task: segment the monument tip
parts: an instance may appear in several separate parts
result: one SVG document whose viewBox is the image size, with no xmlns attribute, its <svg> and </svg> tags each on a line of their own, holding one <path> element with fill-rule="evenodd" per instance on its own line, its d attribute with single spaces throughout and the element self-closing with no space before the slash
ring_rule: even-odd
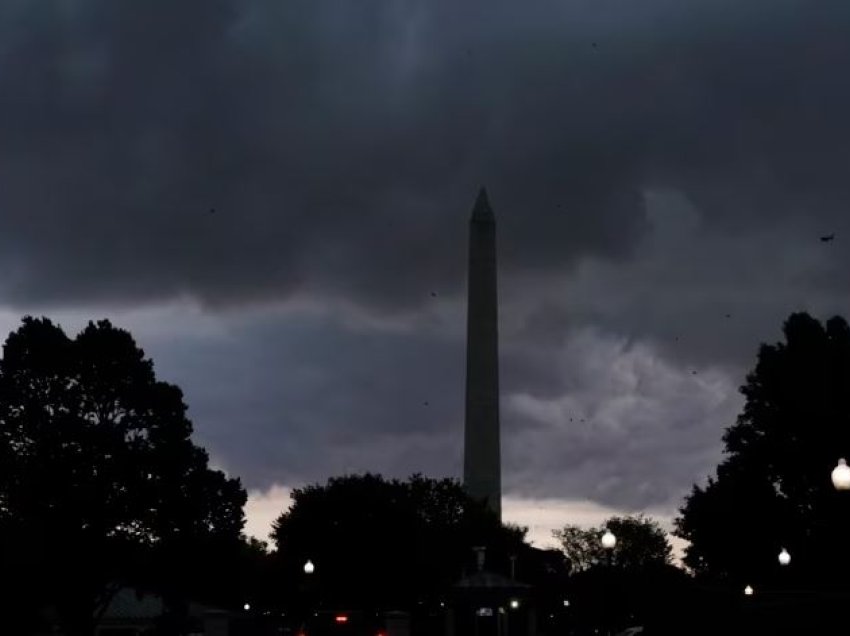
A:
<svg viewBox="0 0 850 636">
<path fill-rule="evenodd" d="M 484 222 L 491 223 L 496 221 L 490 205 L 486 189 L 482 186 L 479 191 L 473 209 L 471 218 L 472 222 Z"/>
</svg>

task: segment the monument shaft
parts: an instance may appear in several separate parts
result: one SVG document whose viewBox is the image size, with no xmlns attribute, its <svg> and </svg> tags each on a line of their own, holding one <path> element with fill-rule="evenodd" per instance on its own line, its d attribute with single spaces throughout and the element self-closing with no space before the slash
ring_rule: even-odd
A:
<svg viewBox="0 0 850 636">
<path fill-rule="evenodd" d="M 467 491 L 474 498 L 486 501 L 487 505 L 501 517 L 501 465 L 499 403 L 496 232 L 495 220 L 485 192 L 482 188 L 477 198 L 470 223 L 468 278 L 466 400 L 464 452 L 464 484 Z"/>
</svg>

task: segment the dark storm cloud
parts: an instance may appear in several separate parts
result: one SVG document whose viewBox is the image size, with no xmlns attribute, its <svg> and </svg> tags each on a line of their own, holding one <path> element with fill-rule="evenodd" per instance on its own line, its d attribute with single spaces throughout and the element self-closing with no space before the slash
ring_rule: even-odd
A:
<svg viewBox="0 0 850 636">
<path fill-rule="evenodd" d="M 721 430 L 733 422 L 742 402 L 737 390 L 737 378 L 714 366 L 685 367 L 663 356 L 657 348 L 592 328 L 572 332 L 537 368 L 549 368 L 550 378 L 557 378 L 560 389 L 540 392 L 537 384 L 514 380 L 504 392 L 505 450 L 505 486 L 510 492 L 528 497 L 588 498 L 615 508 L 637 510 L 652 507 L 675 508 L 691 483 L 702 481 L 719 458 Z"/>
<path fill-rule="evenodd" d="M 144 323 L 136 327 L 162 376 L 184 388 L 199 439 L 221 466 L 241 476 L 250 488 L 264 487 L 271 483 L 297 484 L 307 480 L 322 480 L 332 474 L 371 471 L 404 476 L 416 471 L 445 475 L 459 472 L 464 348 L 456 341 L 407 332 L 395 334 L 360 328 L 346 328 L 330 318 L 310 314 L 290 316 L 273 313 L 229 324 L 222 334 L 144 336 Z"/>
<path fill-rule="evenodd" d="M 844 31 L 850 12 L 845 3 L 724 2 L 588 3 L 537 2 L 533 9 L 510 3 L 391 2 L 385 3 L 166 2 L 122 3 L 87 1 L 75 3 L 5 3 L 2 9 L 0 62 L 0 237 L 5 275 L 0 290 L 6 303 L 66 305 L 192 296 L 210 304 L 289 297 L 293 292 L 343 295 L 381 311 L 418 304 L 433 287 L 448 294 L 461 289 L 463 265 L 462 223 L 479 182 L 490 183 L 503 229 L 504 267 L 539 271 L 568 266 L 584 255 L 627 259 L 646 228 L 642 188 L 660 186 L 684 191 L 717 232 L 753 232 L 767 222 L 791 224 L 808 232 L 850 229 L 839 216 L 848 201 L 848 89 L 839 72 L 850 60 Z"/>
<path fill-rule="evenodd" d="M 362 325 L 341 325 L 336 318 L 310 313 L 258 313 L 224 323 L 165 313 L 115 318 L 134 332 L 155 362 L 158 375 L 183 387 L 199 442 L 209 450 L 216 464 L 239 476 L 249 488 L 264 489 L 274 483 L 292 486 L 345 473 L 369 471 L 402 477 L 417 471 L 436 476 L 459 475 L 462 455 L 463 338 L 420 329 L 389 332 Z M 545 358 L 508 348 L 503 354 L 503 413 L 504 483 L 507 494 L 533 498 L 589 499 L 610 506 L 634 510 L 676 506 L 691 482 L 702 480 L 718 458 L 720 431 L 732 422 L 741 402 L 732 379 L 713 368 L 699 368 L 699 375 L 667 361 L 650 347 L 590 330 L 574 333 Z"/>
</svg>

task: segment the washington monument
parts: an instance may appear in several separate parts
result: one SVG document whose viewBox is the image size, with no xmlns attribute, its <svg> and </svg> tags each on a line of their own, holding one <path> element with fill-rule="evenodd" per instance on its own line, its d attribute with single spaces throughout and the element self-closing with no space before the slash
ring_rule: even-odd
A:
<svg viewBox="0 0 850 636">
<path fill-rule="evenodd" d="M 499 405 L 497 281 L 496 252 L 496 231 L 495 218 L 489 204 L 486 191 L 482 188 L 478 195 L 472 212 L 470 224 L 468 275 L 467 338 L 467 354 L 465 410 L 464 461 L 464 485 L 468 495 L 483 501 L 501 518 L 501 473 Z"/>
</svg>

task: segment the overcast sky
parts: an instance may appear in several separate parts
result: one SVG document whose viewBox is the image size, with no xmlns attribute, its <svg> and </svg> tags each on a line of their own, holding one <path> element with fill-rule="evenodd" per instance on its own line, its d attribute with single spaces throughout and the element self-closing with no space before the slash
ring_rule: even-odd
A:
<svg viewBox="0 0 850 636">
<path fill-rule="evenodd" d="M 821 318 L 848 311 L 850 300 L 850 5 L 844 0 L 535 0 L 532 4 L 495 0 L 151 0 L 129 3 L 100 0 L 10 1 L 0 3 L 0 329 L 14 330 L 23 314 L 49 315 L 74 334 L 87 320 L 107 317 L 130 330 L 154 361 L 160 377 L 183 387 L 199 444 L 252 491 L 250 530 L 263 535 L 262 519 L 280 511 L 290 488 L 334 475 L 369 470 L 389 475 L 461 475 L 465 320 L 465 253 L 469 214 L 479 186 L 486 184 L 498 222 L 504 483 L 507 518 L 530 525 L 539 541 L 554 524 L 595 521 L 608 513 L 646 511 L 668 520 L 693 482 L 703 480 L 720 459 L 720 438 L 743 404 L 737 391 L 761 341 L 775 341 L 789 312 L 806 309 Z"/>
</svg>

